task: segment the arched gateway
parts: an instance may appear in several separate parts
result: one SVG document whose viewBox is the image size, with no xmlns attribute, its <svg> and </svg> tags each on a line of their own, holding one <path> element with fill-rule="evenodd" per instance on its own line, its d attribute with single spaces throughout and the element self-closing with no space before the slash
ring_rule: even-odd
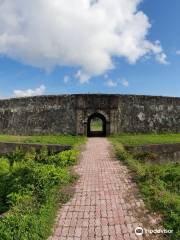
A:
<svg viewBox="0 0 180 240">
<path fill-rule="evenodd" d="M 98 113 L 95 113 L 89 116 L 91 117 L 88 118 L 87 125 L 87 136 L 92 137 L 105 137 L 107 132 L 106 127 L 107 127 L 107 123 L 106 119 L 102 114 Z M 95 125 L 94 127 L 93 125 L 93 120 L 95 124 Z M 93 130 L 93 126 L 94 128 Z"/>
</svg>

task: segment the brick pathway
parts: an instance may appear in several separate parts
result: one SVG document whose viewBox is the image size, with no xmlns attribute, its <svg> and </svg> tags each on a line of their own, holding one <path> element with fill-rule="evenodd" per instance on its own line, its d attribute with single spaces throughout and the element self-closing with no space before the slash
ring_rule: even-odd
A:
<svg viewBox="0 0 180 240">
<path fill-rule="evenodd" d="M 137 237 L 134 233 L 134 229 L 138 226 L 142 226 L 149 229 L 151 225 L 155 225 L 155 219 L 150 216 L 147 212 L 142 201 L 138 196 L 138 190 L 132 180 L 128 170 L 120 162 L 115 160 L 112 152 L 110 143 L 105 138 L 90 138 L 87 143 L 86 148 L 83 152 L 80 163 L 76 169 L 80 176 L 80 178 L 76 186 L 76 190 L 73 198 L 61 208 L 58 214 L 53 235 L 49 240 L 94 240 L 111 240 L 158 239 L 161 237 L 157 236 Z"/>
</svg>

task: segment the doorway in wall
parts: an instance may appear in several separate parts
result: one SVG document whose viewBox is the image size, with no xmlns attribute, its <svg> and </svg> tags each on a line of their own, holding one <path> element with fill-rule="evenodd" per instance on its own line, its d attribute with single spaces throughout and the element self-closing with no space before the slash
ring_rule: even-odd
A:
<svg viewBox="0 0 180 240">
<path fill-rule="evenodd" d="M 88 119 L 87 126 L 87 136 L 90 137 L 105 137 L 106 135 L 106 119 L 102 114 L 98 113 L 96 113 L 92 114 Z"/>
</svg>

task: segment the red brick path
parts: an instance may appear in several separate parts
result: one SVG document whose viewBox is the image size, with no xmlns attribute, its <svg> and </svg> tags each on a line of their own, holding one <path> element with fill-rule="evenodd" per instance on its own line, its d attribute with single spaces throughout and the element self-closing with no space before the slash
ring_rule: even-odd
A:
<svg viewBox="0 0 180 240">
<path fill-rule="evenodd" d="M 87 143 L 86 148 L 82 155 L 81 161 L 76 170 L 79 174 L 80 178 L 77 184 L 74 196 L 69 202 L 64 205 L 58 214 L 56 224 L 53 235 L 49 240 L 94 240 L 125 240 L 142 239 L 142 237 L 137 237 L 134 233 L 134 229 L 138 226 L 149 227 L 152 220 L 144 207 L 143 201 L 139 199 L 137 190 L 126 167 L 114 159 L 111 149 L 110 143 L 105 138 L 90 138 Z M 147 239 L 156 239 L 149 236 Z"/>
</svg>

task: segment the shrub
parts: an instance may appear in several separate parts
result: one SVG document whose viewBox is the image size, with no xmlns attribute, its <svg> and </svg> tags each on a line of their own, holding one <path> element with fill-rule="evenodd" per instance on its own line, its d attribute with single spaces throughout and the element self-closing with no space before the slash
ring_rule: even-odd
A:
<svg viewBox="0 0 180 240">
<path fill-rule="evenodd" d="M 40 162 L 41 163 L 48 163 L 48 156 L 49 158 L 48 150 L 46 146 L 43 146 L 40 150 L 39 154 L 36 155 L 36 161 Z"/>
<path fill-rule="evenodd" d="M 48 191 L 50 191 L 52 187 L 61 184 L 65 184 L 69 182 L 70 181 L 70 177 L 68 172 L 66 169 L 58 168 L 53 165 L 46 165 L 34 163 L 16 163 L 10 174 L 5 178 L 4 179 L 4 184 L 3 193 L 2 191 L 3 196 L 7 198 L 8 197 L 10 193 L 17 193 L 21 192 L 21 190 L 27 189 L 34 192 L 41 201 L 45 200 L 46 194 L 47 196 Z"/>
<path fill-rule="evenodd" d="M 31 148 L 30 151 L 26 152 L 24 156 L 24 161 L 27 162 L 31 162 L 35 161 L 35 160 L 37 156 L 36 150 L 33 148 Z"/>
<path fill-rule="evenodd" d="M 58 200 L 63 201 L 66 199 L 63 192 L 59 192 L 61 188 L 75 179 L 75 177 L 70 174 L 67 167 L 76 163 L 78 151 L 72 150 L 53 155 L 49 155 L 47 149 L 43 148 L 40 153 L 36 153 L 32 148 L 30 152 L 24 153 L 19 150 L 17 150 L 6 158 L 0 158 L 0 213 L 6 212 L 5 216 L 0 219 L 0 239 L 5 240 L 27 240 L 31 239 L 36 240 L 41 240 L 46 239 L 50 233 L 55 213 L 57 202 Z"/>
<path fill-rule="evenodd" d="M 46 221 L 51 214 L 51 210 L 53 209 L 49 205 L 44 207 L 43 212 L 42 210 L 37 213 L 23 214 L 15 212 L 13 214 L 9 214 L 4 218 L 0 221 L 0 239 L 5 240 L 18 240 L 22 239 L 23 240 L 27 240 L 31 239 L 34 240 L 38 240 L 47 239 L 47 238 L 50 233 L 50 226 L 52 226 L 47 224 L 50 223 Z"/>
<path fill-rule="evenodd" d="M 45 162 L 49 164 L 54 164 L 55 166 L 64 167 L 75 165 L 77 163 L 78 151 L 76 150 L 66 150 L 68 151 L 64 151 L 54 155 L 49 156 L 46 160 Z"/>
<path fill-rule="evenodd" d="M 10 169 L 10 167 L 9 160 L 7 158 L 1 157 L 0 160 L 0 176 L 3 175 L 8 174 Z"/>
<path fill-rule="evenodd" d="M 75 164 L 77 160 L 77 156 L 78 152 L 74 150 L 67 150 L 69 151 L 64 151 L 58 154 L 60 160 L 59 162 L 60 166 L 68 166 L 68 165 L 70 166 Z"/>
<path fill-rule="evenodd" d="M 13 152 L 7 155 L 8 159 L 9 159 L 10 165 L 14 165 L 12 164 L 17 161 L 22 161 L 24 158 L 25 153 L 21 150 L 23 149 L 17 148 L 15 148 L 17 149 Z"/>
</svg>

